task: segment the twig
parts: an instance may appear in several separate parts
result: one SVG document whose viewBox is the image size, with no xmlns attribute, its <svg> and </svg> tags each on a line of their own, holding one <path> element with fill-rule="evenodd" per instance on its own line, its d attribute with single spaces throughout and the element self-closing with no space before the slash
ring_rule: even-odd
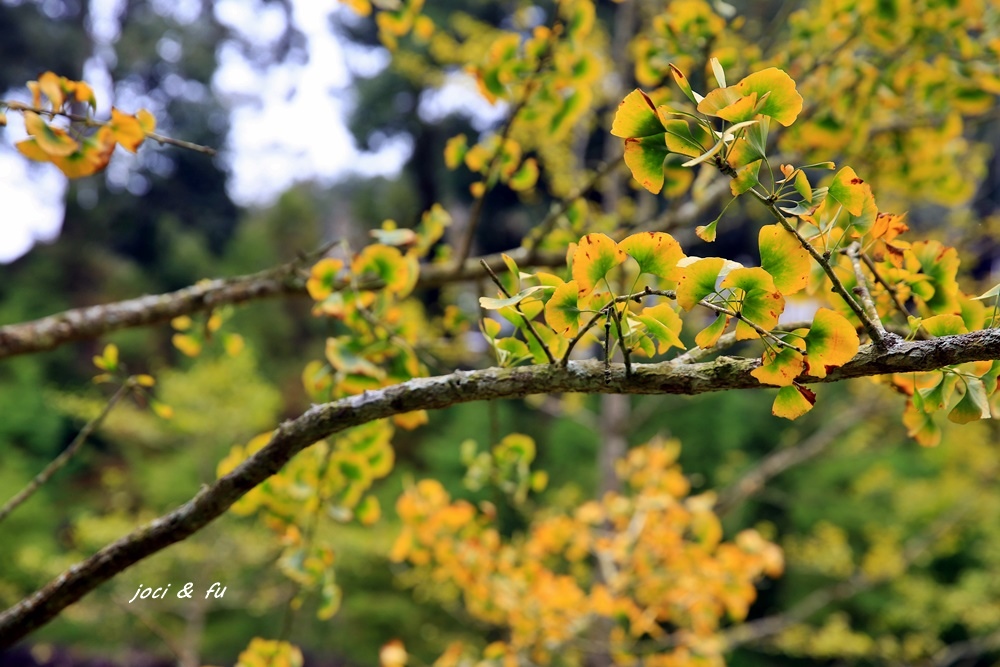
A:
<svg viewBox="0 0 1000 667">
<path fill-rule="evenodd" d="M 514 305 L 516 310 L 520 315 L 526 327 L 539 344 L 545 353 L 548 359 L 550 364 L 555 364 L 556 360 L 546 344 L 541 338 L 533 326 L 530 320 L 521 309 L 520 302 Z M 495 273 L 484 260 L 482 265 L 492 280 L 506 297 L 510 298 L 511 294 L 506 289 Z"/>
<path fill-rule="evenodd" d="M 253 274 L 204 281 L 173 292 L 151 295 L 95 306 L 72 309 L 31 321 L 0 326 L 0 359 L 52 349 L 69 342 L 97 337 L 118 330 L 158 324 L 180 316 L 213 309 L 226 304 L 235 304 L 286 295 L 306 296 L 305 280 L 300 274 L 301 269 L 324 254 L 324 247 L 291 261 Z M 505 266 L 501 253 L 496 253 L 465 262 L 462 270 L 456 274 L 450 265 L 432 264 L 421 267 L 417 288 L 424 289 L 461 281 L 476 280 L 486 275 L 480 263 L 480 258 L 492 267 L 501 268 Z M 532 266 L 558 266 L 565 264 L 565 254 L 556 252 L 538 252 Z M 525 248 L 515 248 L 506 253 L 523 266 L 529 256 Z M 372 290 L 379 289 L 384 285 L 377 281 L 368 281 L 359 287 Z M 350 280 L 342 280 L 334 287 L 338 290 L 350 286 Z"/>
<path fill-rule="evenodd" d="M 874 344 L 883 349 L 888 348 L 887 333 L 882 323 L 870 293 L 862 268 L 860 256 L 860 243 L 855 240 L 847 249 L 847 254 L 852 263 L 857 283 L 854 290 L 860 299 L 865 310 L 873 326 L 875 335 L 872 339 Z"/>
<path fill-rule="evenodd" d="M 0 105 L 16 111 L 29 111 L 52 118 L 59 116 L 92 128 L 107 126 L 107 122 L 94 119 L 88 116 L 59 111 L 54 111 L 38 108 L 16 101 L 0 101 Z M 172 138 L 153 132 L 144 132 L 145 137 L 154 140 L 162 145 L 167 144 L 215 157 L 217 153 L 216 149 L 186 141 Z"/>
<path fill-rule="evenodd" d="M 490 160 L 483 183 L 485 188 L 476 201 L 459 244 L 453 267 L 456 272 L 460 270 L 470 255 L 476 231 L 484 210 L 485 200 L 491 186 L 490 182 L 504 152 L 505 144 L 517 117 L 527 104 L 537 84 L 539 75 L 551 58 L 552 48 L 551 42 L 546 51 L 539 59 L 536 66 L 527 79 L 521 98 L 512 109 L 510 115 L 501 132 L 497 146 Z M 552 36 L 557 34 L 554 30 Z"/>
<path fill-rule="evenodd" d="M 68 463 L 89 437 L 102 423 L 118 402 L 135 387 L 135 381 L 130 377 L 115 392 L 105 405 L 99 415 L 92 419 L 85 425 L 66 449 L 52 461 L 19 492 L 0 508 L 0 522 L 29 498 L 57 472 Z"/>
<path fill-rule="evenodd" d="M 861 252 L 859 256 L 871 272 L 876 282 L 881 285 L 890 295 L 898 311 L 908 320 L 914 316 L 900 299 L 897 287 L 891 284 L 882 276 L 874 262 L 868 254 Z M 930 335 L 922 325 L 918 326 L 916 334 L 919 339 L 929 339 Z"/>
<path fill-rule="evenodd" d="M 769 339 L 779 346 L 804 354 L 804 351 L 778 337 L 773 331 L 769 331 L 758 325 L 747 318 L 741 312 L 734 310 L 703 300 L 697 304 L 715 312 L 735 318 L 754 329 L 762 339 Z"/>
<path fill-rule="evenodd" d="M 1000 650 L 1000 631 L 996 631 L 981 637 L 974 638 L 944 647 L 934 655 L 929 663 L 929 667 L 949 667 L 957 662 L 973 658 L 989 652 Z"/>
<path fill-rule="evenodd" d="M 795 236 L 801 245 L 823 269 L 832 282 L 833 291 L 842 297 L 862 324 L 865 330 L 873 341 L 887 342 L 884 330 L 880 333 L 881 322 L 877 325 L 870 319 L 864 309 L 846 288 L 836 273 L 827 256 L 818 252 L 816 248 L 792 225 L 771 199 L 755 189 L 748 191 L 763 204 L 781 226 Z"/>
</svg>

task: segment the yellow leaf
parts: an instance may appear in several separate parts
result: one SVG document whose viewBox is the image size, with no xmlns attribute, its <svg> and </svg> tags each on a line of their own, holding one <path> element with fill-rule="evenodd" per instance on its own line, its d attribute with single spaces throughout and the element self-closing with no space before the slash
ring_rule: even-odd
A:
<svg viewBox="0 0 1000 667">
<path fill-rule="evenodd" d="M 139 121 L 136 117 L 119 111 L 115 108 L 111 109 L 112 118 L 108 125 L 116 142 L 128 151 L 134 153 L 145 138 L 145 134 Z"/>
<path fill-rule="evenodd" d="M 144 133 L 148 134 L 155 131 L 156 125 L 156 120 L 152 113 L 145 109 L 140 109 L 135 115 L 140 127 Z"/>
<path fill-rule="evenodd" d="M 578 286 L 580 296 L 584 296 L 592 292 L 599 282 L 604 279 L 609 271 L 623 262 L 626 258 L 625 254 L 612 239 L 603 234 L 588 234 L 581 239 L 573 255 L 572 270 L 572 275 Z"/>
<path fill-rule="evenodd" d="M 23 112 L 25 125 L 28 134 L 33 137 L 42 151 L 50 156 L 67 156 L 77 151 L 80 144 L 75 140 L 64 130 L 50 126 L 36 113 L 27 110 Z"/>
</svg>

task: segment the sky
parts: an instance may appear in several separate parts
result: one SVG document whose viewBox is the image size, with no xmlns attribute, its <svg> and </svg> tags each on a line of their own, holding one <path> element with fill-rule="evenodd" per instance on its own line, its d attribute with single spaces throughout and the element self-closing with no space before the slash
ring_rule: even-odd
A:
<svg viewBox="0 0 1000 667">
<path fill-rule="evenodd" d="M 307 63 L 277 66 L 263 75 L 244 61 L 235 47 L 222 46 L 219 55 L 220 66 L 213 80 L 213 91 L 232 102 L 231 133 L 222 155 L 233 167 L 228 191 L 236 203 L 247 206 L 265 206 L 296 181 L 309 180 L 330 184 L 352 172 L 367 175 L 396 173 L 411 149 L 406 139 L 388 140 L 376 154 L 360 154 L 343 120 L 349 108 L 352 73 L 362 76 L 372 75 L 388 64 L 389 54 L 383 50 L 341 44 L 330 30 L 329 16 L 336 12 L 342 19 L 351 20 L 350 11 L 336 0 L 292 0 L 294 24 L 307 38 L 309 55 Z M 29 251 L 36 242 L 50 242 L 58 238 L 64 212 L 61 203 L 67 181 L 54 166 L 29 162 L 12 147 L 26 136 L 21 121 L 12 112 L 0 144 L 0 263 L 9 263 Z M 484 127 L 500 118 L 506 109 L 491 106 L 476 93 L 473 82 L 459 74 L 442 89 L 420 100 L 418 112 L 433 119 L 459 109 Z M 251 0 L 220 0 L 215 8 L 217 19 L 257 42 L 266 43 L 280 35 L 285 26 L 282 10 Z M 117 16 L 122 0 L 90 0 L 97 46 L 113 44 L 118 32 Z M 109 114 L 111 82 L 96 59 L 86 64 L 83 77 L 94 87 L 99 103 L 97 118 Z M 109 167 L 109 179 L 129 179 L 131 157 L 119 147 Z M 180 20 L 197 9 L 198 0 L 163 0 L 165 10 Z M 166 59 L 177 58 L 176 45 L 165 39 L 158 44 L 158 53 Z M 323 142 L 316 141 L 316 122 L 289 122 L 289 118 L 322 119 Z M 4 92 L 3 97 L 30 101 L 25 90 Z M 263 90 L 267 93 L 260 104 L 242 103 Z"/>
</svg>

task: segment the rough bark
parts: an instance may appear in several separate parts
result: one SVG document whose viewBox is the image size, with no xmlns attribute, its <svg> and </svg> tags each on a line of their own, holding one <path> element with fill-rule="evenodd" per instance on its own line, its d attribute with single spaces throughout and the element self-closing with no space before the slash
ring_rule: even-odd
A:
<svg viewBox="0 0 1000 667">
<path fill-rule="evenodd" d="M 205 488 L 181 507 L 139 528 L 71 568 L 32 595 L 0 614 L 0 648 L 5 648 L 47 622 L 85 594 L 137 562 L 193 534 L 226 511 L 238 499 L 279 470 L 292 456 L 319 440 L 354 426 L 414 410 L 437 409 L 465 402 L 522 397 L 531 394 L 563 392 L 638 394 L 693 394 L 734 389 L 761 388 L 759 382 L 750 374 L 760 360 L 722 357 L 712 362 L 690 364 L 662 363 L 633 365 L 633 376 L 626 378 L 622 364 L 612 365 L 609 380 L 602 362 L 572 362 L 565 368 L 551 365 L 455 372 L 444 376 L 419 379 L 313 407 L 296 419 L 280 424 L 270 443 L 230 473 Z M 1000 359 L 1000 330 L 992 329 L 924 341 L 903 342 L 898 340 L 884 353 L 866 345 L 851 362 L 830 372 L 824 380 L 806 376 L 798 378 L 803 383 L 830 382 L 872 375 L 926 371 L 957 363 Z"/>
</svg>

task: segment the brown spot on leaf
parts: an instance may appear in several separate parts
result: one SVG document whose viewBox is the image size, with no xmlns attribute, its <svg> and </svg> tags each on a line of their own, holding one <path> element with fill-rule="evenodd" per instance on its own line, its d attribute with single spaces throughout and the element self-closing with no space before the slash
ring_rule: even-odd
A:
<svg viewBox="0 0 1000 667">
<path fill-rule="evenodd" d="M 864 183 L 863 179 L 856 177 L 852 179 L 851 179 L 850 183 L 853 185 L 859 185 Z"/>
</svg>

